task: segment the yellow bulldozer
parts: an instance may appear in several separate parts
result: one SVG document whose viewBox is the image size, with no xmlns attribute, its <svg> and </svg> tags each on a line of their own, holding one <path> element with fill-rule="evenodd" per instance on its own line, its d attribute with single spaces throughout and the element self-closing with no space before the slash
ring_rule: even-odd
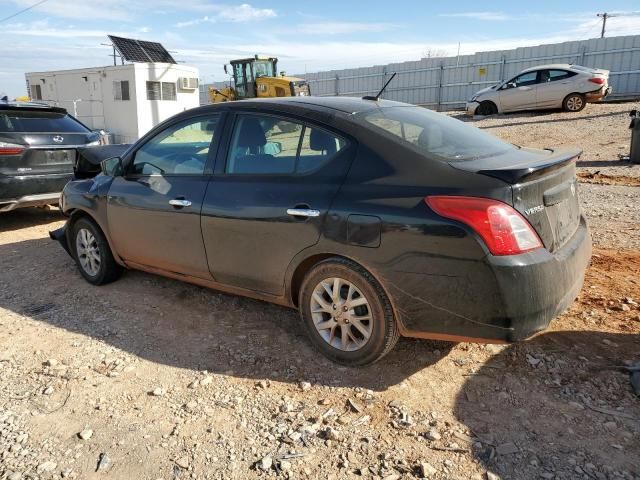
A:
<svg viewBox="0 0 640 480">
<path fill-rule="evenodd" d="M 227 86 L 221 89 L 210 87 L 208 92 L 210 103 L 216 103 L 251 98 L 264 98 L 298 96 L 310 96 L 309 84 L 302 78 L 285 76 L 284 72 L 277 73 L 278 58 L 255 55 L 254 57 L 230 61 L 230 73 L 228 64 L 224 66 L 225 73 L 232 76 L 234 86 Z"/>
</svg>

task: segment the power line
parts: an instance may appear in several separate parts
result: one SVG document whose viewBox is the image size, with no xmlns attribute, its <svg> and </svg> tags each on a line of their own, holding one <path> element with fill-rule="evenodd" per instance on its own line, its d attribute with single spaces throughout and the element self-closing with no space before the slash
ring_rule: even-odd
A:
<svg viewBox="0 0 640 480">
<path fill-rule="evenodd" d="M 38 2 L 15 13 L 4 18 L 0 19 L 0 23 L 15 17 L 38 6 L 44 3 L 49 0 L 42 0 Z"/>
</svg>

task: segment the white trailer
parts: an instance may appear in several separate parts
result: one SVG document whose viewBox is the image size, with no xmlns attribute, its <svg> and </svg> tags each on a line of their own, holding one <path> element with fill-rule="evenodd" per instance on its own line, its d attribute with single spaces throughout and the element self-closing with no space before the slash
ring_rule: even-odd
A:
<svg viewBox="0 0 640 480">
<path fill-rule="evenodd" d="M 30 99 L 63 107 L 92 129 L 104 129 L 113 134 L 115 143 L 132 143 L 160 122 L 175 114 L 199 105 L 198 72 L 197 68 L 182 65 L 165 63 L 132 63 L 123 65 L 56 71 L 25 73 Z"/>
</svg>

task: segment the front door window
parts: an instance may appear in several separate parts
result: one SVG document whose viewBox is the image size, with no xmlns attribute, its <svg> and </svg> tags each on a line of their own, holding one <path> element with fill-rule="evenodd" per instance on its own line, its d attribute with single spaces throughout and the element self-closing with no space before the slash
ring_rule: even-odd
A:
<svg viewBox="0 0 640 480">
<path fill-rule="evenodd" d="M 130 173 L 141 175 L 202 175 L 204 171 L 214 139 L 214 134 L 218 121 L 218 116 L 206 116 L 184 121 L 169 127 L 146 143 L 136 152 Z"/>
<path fill-rule="evenodd" d="M 516 85 L 516 87 L 535 85 L 537 81 L 537 72 L 535 71 L 533 72 L 529 72 L 516 77 L 513 81 Z"/>
</svg>

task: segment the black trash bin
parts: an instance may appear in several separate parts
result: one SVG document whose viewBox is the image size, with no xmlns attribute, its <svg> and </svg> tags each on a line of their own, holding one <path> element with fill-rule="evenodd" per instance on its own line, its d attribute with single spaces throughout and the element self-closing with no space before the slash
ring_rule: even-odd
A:
<svg viewBox="0 0 640 480">
<path fill-rule="evenodd" d="M 631 123 L 629 128 L 632 130 L 631 135 L 631 142 L 629 162 L 636 164 L 640 164 L 640 111 L 633 110 L 629 113 L 632 118 Z"/>
</svg>

